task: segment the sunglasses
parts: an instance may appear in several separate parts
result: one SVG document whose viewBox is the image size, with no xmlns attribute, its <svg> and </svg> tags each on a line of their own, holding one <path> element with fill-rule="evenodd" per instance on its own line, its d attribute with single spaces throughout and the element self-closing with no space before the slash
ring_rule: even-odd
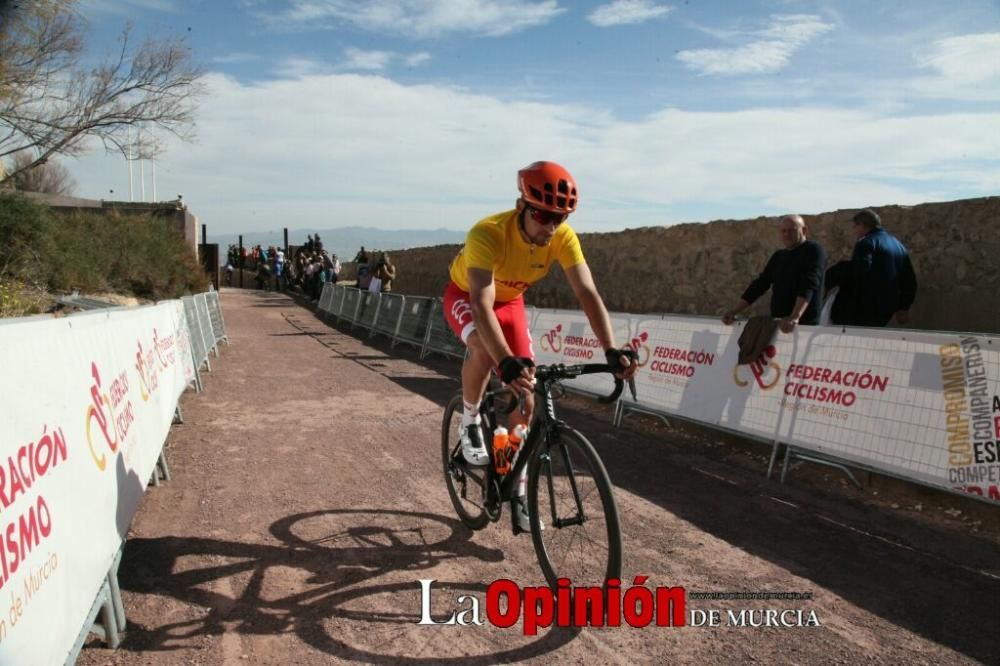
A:
<svg viewBox="0 0 1000 666">
<path fill-rule="evenodd" d="M 528 206 L 528 212 L 531 218 L 538 224 L 546 226 L 557 226 L 566 220 L 567 215 L 548 211 L 541 210 Z"/>
</svg>

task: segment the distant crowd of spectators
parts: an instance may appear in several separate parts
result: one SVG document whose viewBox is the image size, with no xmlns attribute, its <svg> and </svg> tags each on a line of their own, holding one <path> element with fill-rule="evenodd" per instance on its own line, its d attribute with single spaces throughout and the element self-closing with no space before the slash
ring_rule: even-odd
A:
<svg viewBox="0 0 1000 666">
<path fill-rule="evenodd" d="M 226 286 L 232 286 L 233 275 L 237 269 L 253 272 L 256 289 L 265 290 L 299 290 L 311 300 L 318 300 L 325 283 L 338 283 L 342 266 L 338 257 L 324 249 L 320 236 L 309 235 L 304 245 L 293 249 L 293 258 L 288 262 L 282 247 L 256 245 L 250 248 L 229 245 L 225 270 Z M 355 258 L 358 271 L 357 285 L 360 289 L 389 292 L 396 277 L 396 270 L 387 253 L 382 252 L 374 265 L 370 265 L 367 251 L 363 246 Z"/>
<path fill-rule="evenodd" d="M 328 282 L 336 283 L 341 270 L 341 263 L 336 255 L 324 250 L 320 237 L 310 235 L 305 245 L 294 249 L 294 256 L 288 261 L 282 248 L 273 246 L 264 247 L 257 245 L 249 249 L 242 247 L 242 254 L 236 245 L 229 245 L 226 268 L 226 284 L 231 286 L 233 273 L 239 268 L 253 272 L 256 289 L 298 290 L 314 301 L 319 298 L 323 285 Z"/>
</svg>

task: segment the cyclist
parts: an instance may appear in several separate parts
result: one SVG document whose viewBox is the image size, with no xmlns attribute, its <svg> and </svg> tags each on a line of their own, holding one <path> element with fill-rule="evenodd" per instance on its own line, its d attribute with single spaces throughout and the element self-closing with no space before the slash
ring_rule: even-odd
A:
<svg viewBox="0 0 1000 666">
<path fill-rule="evenodd" d="M 466 462 L 477 467 L 487 465 L 489 458 L 481 433 L 479 407 L 493 368 L 502 381 L 525 398 L 525 413 L 512 412 L 509 427 L 530 424 L 534 368 L 531 338 L 522 294 L 545 275 L 557 260 L 604 350 L 609 364 L 622 369 L 618 375 L 627 380 L 635 374 L 637 367 L 634 351 L 617 347 L 609 316 L 586 263 L 578 237 L 565 220 L 577 207 L 577 186 L 569 171 L 554 162 L 538 161 L 518 171 L 519 196 L 514 209 L 481 219 L 468 233 L 464 247 L 450 264 L 450 281 L 444 293 L 444 313 L 448 324 L 467 347 L 462 370 L 463 411 L 461 445 Z M 521 530 L 528 531 L 527 502 L 517 501 L 517 521 Z M 523 499 L 525 483 L 519 483 Z"/>
</svg>

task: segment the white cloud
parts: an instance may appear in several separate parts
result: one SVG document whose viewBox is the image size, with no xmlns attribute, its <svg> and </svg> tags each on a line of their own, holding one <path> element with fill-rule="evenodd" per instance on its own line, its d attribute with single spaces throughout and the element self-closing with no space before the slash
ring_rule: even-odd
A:
<svg viewBox="0 0 1000 666">
<path fill-rule="evenodd" d="M 272 68 L 272 73 L 279 78 L 296 79 L 305 77 L 329 75 L 346 72 L 363 72 L 370 73 L 386 71 L 396 64 L 401 64 L 407 67 L 417 67 L 433 59 L 429 53 L 423 52 L 408 54 L 382 50 L 368 50 L 351 47 L 344 49 L 343 60 L 331 62 L 299 57 L 291 57 L 278 61 Z"/>
<path fill-rule="evenodd" d="M 179 13 L 180 10 L 175 0 L 82 0 L 80 4 L 82 10 L 87 14 L 96 13 L 103 13 L 127 16 L 134 13 L 136 9 L 158 11 L 168 13 Z"/>
<path fill-rule="evenodd" d="M 526 0 L 369 0 L 362 2 L 351 0 L 291 0 L 291 8 L 280 14 L 271 14 L 267 17 L 279 23 L 309 28 L 334 26 L 340 23 L 347 23 L 374 32 L 408 35 L 425 38 L 461 32 L 491 36 L 505 35 L 547 23 L 566 10 L 559 7 L 557 0 L 545 0 L 533 2 Z"/>
<path fill-rule="evenodd" d="M 821 17 L 813 15 L 777 15 L 771 17 L 771 25 L 752 34 L 758 39 L 739 47 L 723 49 L 699 49 L 682 51 L 675 57 L 690 68 L 702 74 L 755 74 L 779 71 L 787 65 L 794 52 L 816 37 L 832 29 L 833 25 L 824 22 Z"/>
<path fill-rule="evenodd" d="M 964 85 L 975 85 L 1000 78 L 1000 33 L 982 33 L 951 37 L 939 40 L 932 44 L 928 53 L 917 58 L 919 66 L 935 70 L 943 78 L 955 84 Z"/>
<path fill-rule="evenodd" d="M 424 52 L 419 52 L 404 57 L 404 62 L 408 67 L 413 67 L 421 65 L 431 60 L 432 58 L 431 54 Z"/>
<path fill-rule="evenodd" d="M 354 70 L 384 70 L 394 57 L 393 53 L 387 51 L 373 50 L 365 50 L 354 48 L 349 48 L 345 50 L 346 60 L 344 67 L 345 69 Z"/>
<path fill-rule="evenodd" d="M 238 52 L 217 56 L 211 58 L 211 61 L 215 63 L 226 64 L 239 64 L 256 61 L 262 59 L 259 54 Z"/>
<path fill-rule="evenodd" d="M 615 0 L 609 4 L 599 6 L 587 17 L 590 22 L 599 27 L 604 27 L 640 23 L 652 19 L 664 17 L 672 11 L 673 7 L 656 3 L 652 0 Z"/>
<path fill-rule="evenodd" d="M 390 51 L 374 50 L 364 50 L 356 48 L 347 48 L 345 52 L 345 61 L 336 69 L 352 71 L 381 71 L 386 69 L 394 63 L 401 63 L 408 67 L 416 67 L 429 61 L 433 57 L 428 53 L 424 52 L 409 54 L 402 54 Z"/>
<path fill-rule="evenodd" d="M 199 113 L 198 144 L 173 144 L 157 165 L 158 192 L 180 193 L 212 233 L 266 230 L 283 226 L 324 227 L 353 224 L 393 228 L 467 228 L 477 219 L 513 205 L 515 169 L 537 159 L 551 159 L 569 166 L 580 184 L 581 204 L 573 225 L 584 232 L 692 220 L 689 210 L 715 210 L 728 204 L 727 215 L 746 217 L 783 210 L 818 212 L 864 205 L 907 204 L 996 193 L 1000 185 L 1000 112 L 926 114 L 906 117 L 889 112 L 800 107 L 704 113 L 670 108 L 637 121 L 621 121 L 598 109 L 569 104 L 548 104 L 498 98 L 435 85 L 405 86 L 381 76 L 325 73 L 251 84 L 213 73 L 206 80 L 211 92 Z M 67 163 L 83 197 L 128 190 L 122 160 L 94 155 Z"/>
<path fill-rule="evenodd" d="M 294 57 L 290 57 L 279 61 L 272 67 L 272 71 L 275 76 L 287 79 L 297 79 L 305 77 L 322 75 L 332 73 L 334 68 L 326 63 L 306 58 Z"/>
</svg>

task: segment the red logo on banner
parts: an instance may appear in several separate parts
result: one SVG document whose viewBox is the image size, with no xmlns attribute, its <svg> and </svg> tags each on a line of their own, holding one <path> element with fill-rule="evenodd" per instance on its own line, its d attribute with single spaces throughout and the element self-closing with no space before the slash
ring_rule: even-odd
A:
<svg viewBox="0 0 1000 666">
<path fill-rule="evenodd" d="M 769 390 L 775 387 L 781 376 L 781 367 L 773 360 L 777 352 L 775 345 L 769 345 L 760 356 L 749 364 L 750 370 L 758 386 L 763 390 Z M 740 375 L 740 365 L 735 365 L 733 372 L 733 381 L 740 387 L 748 386 L 750 380 L 741 380 Z"/>
<path fill-rule="evenodd" d="M 639 367 L 644 367 L 648 362 L 650 358 L 650 352 L 648 347 L 645 343 L 648 339 L 648 333 L 644 331 L 634 338 L 626 345 L 637 352 L 638 358 L 637 363 Z"/>
<path fill-rule="evenodd" d="M 544 351 L 558 353 L 562 350 L 562 339 L 561 335 L 562 325 L 558 324 L 556 327 L 540 337 L 540 346 Z"/>
<path fill-rule="evenodd" d="M 103 437 L 108 449 L 115 455 L 124 441 L 134 420 L 133 405 L 128 396 L 129 390 L 128 376 L 124 371 L 112 381 L 106 392 L 97 363 L 91 362 L 91 370 L 93 383 L 90 389 L 91 403 L 87 408 L 85 429 L 89 448 L 93 459 L 99 470 L 103 471 L 107 464 L 106 454 L 97 452 L 101 447 L 95 445 L 94 423 Z"/>
<path fill-rule="evenodd" d="M 114 453 L 118 451 L 118 434 L 115 427 L 110 399 L 106 393 L 102 392 L 102 384 L 99 370 L 96 363 L 91 363 L 91 372 L 94 382 L 90 389 L 92 404 L 88 406 L 86 418 L 86 435 L 91 454 L 99 470 L 104 470 L 106 466 L 106 457 L 103 453 L 99 455 L 95 449 L 93 440 L 92 425 L 95 420 L 108 448 Z"/>
</svg>

